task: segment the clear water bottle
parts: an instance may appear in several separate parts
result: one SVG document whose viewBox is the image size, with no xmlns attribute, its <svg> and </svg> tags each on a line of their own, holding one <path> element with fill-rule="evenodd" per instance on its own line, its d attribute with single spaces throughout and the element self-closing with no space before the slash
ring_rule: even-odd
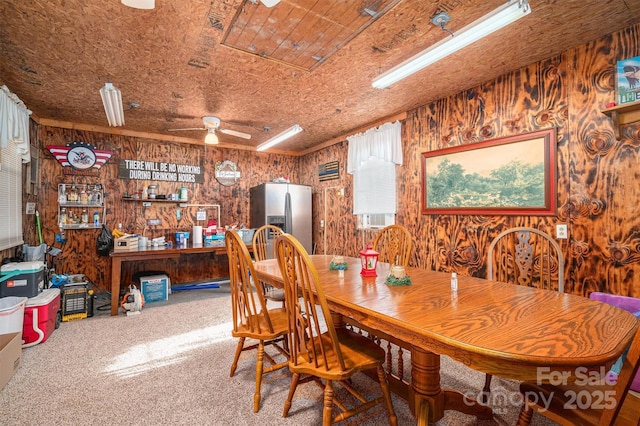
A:
<svg viewBox="0 0 640 426">
<path fill-rule="evenodd" d="M 458 289 L 458 284 L 457 275 L 454 271 L 451 275 L 451 290 L 453 291 L 457 291 Z"/>
</svg>

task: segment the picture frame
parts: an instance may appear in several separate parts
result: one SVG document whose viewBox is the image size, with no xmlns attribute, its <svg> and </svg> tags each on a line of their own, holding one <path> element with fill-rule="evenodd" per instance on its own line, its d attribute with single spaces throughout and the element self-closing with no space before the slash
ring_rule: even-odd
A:
<svg viewBox="0 0 640 426">
<path fill-rule="evenodd" d="M 618 104 L 620 105 L 628 103 L 639 102 L 640 100 L 640 56 L 619 60 L 616 65 L 616 89 L 618 96 Z"/>
<path fill-rule="evenodd" d="M 556 129 L 552 128 L 524 134 L 426 152 L 422 153 L 422 214 L 526 215 L 555 215 L 557 207 Z"/>
</svg>

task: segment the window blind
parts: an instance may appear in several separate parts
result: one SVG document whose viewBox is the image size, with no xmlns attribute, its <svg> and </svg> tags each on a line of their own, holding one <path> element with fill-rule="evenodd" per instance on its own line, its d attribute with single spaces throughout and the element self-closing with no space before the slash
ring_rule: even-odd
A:
<svg viewBox="0 0 640 426">
<path fill-rule="evenodd" d="M 22 209 L 22 165 L 21 152 L 16 143 L 9 142 L 6 148 L 0 150 L 0 200 L 4 200 L 0 204 L 0 251 L 23 244 Z"/>
</svg>

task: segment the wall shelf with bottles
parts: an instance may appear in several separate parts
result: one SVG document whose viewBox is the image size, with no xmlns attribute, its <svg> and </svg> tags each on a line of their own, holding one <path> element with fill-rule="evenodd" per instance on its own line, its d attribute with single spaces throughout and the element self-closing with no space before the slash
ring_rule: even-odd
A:
<svg viewBox="0 0 640 426">
<path fill-rule="evenodd" d="M 100 184 L 58 184 L 58 225 L 60 229 L 92 229 L 101 228 L 104 221 L 106 210 L 104 199 L 104 187 Z"/>
</svg>

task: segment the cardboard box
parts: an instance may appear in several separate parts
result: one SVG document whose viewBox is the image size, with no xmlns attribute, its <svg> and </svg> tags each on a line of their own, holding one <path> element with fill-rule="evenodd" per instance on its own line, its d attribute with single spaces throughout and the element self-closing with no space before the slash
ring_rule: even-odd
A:
<svg viewBox="0 0 640 426">
<path fill-rule="evenodd" d="M 58 314 L 60 310 L 60 289 L 56 288 L 46 289 L 36 297 L 28 299 L 24 312 L 24 319 L 22 337 L 23 343 L 23 347 L 33 346 L 46 341 L 59 323 L 59 319 Z"/>
<path fill-rule="evenodd" d="M 23 297 L 35 297 L 44 288 L 45 270 L 45 264 L 41 261 L 31 261 L 27 262 L 14 262 L 3 265 L 0 269 L 0 297 L 14 296 Z"/>
<path fill-rule="evenodd" d="M 155 275 L 153 276 L 140 277 L 140 285 L 145 304 L 160 301 L 168 300 L 168 296 L 170 292 L 170 288 L 171 284 L 168 275 Z"/>
<path fill-rule="evenodd" d="M 138 237 L 134 235 L 128 235 L 115 239 L 114 244 L 114 251 L 133 251 L 138 249 Z"/>
<path fill-rule="evenodd" d="M 0 335 L 0 389 L 4 388 L 21 364 L 22 344 L 22 335 L 21 331 L 16 333 L 4 334 Z"/>
<path fill-rule="evenodd" d="M 617 62 L 617 84 L 618 100 L 619 104 L 622 104 L 640 101 L 640 56 L 626 59 Z"/>
</svg>

